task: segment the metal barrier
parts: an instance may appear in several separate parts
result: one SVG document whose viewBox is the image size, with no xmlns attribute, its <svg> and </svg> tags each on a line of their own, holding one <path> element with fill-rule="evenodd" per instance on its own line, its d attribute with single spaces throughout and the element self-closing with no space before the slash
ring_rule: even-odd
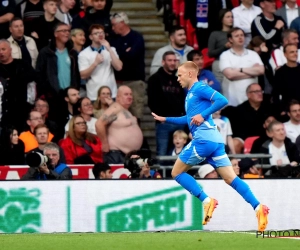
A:
<svg viewBox="0 0 300 250">
<path fill-rule="evenodd" d="M 272 155 L 270 154 L 228 154 L 228 157 L 239 159 L 251 158 L 252 159 L 259 159 L 259 161 L 263 159 L 268 159 L 272 157 Z M 169 170 L 173 168 L 173 164 L 172 166 L 158 166 L 154 166 L 154 168 L 161 170 L 163 178 L 166 178 L 166 171 Z M 177 156 L 157 156 L 156 159 L 160 161 L 175 161 L 177 158 Z M 271 165 L 269 164 L 262 164 L 262 160 L 259 164 L 255 165 L 258 168 L 262 168 L 267 169 L 271 167 Z M 200 167 L 202 165 L 194 165 L 196 166 L 192 166 L 191 169 L 196 169 Z"/>
</svg>

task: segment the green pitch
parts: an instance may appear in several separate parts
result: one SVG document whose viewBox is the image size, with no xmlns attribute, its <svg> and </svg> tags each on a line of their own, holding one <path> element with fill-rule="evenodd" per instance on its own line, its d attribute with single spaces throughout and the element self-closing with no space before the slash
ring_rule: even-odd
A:
<svg viewBox="0 0 300 250">
<path fill-rule="evenodd" d="M 121 249 L 136 250 L 134 249 L 145 250 L 164 250 L 168 249 L 173 250 L 193 250 L 197 249 L 222 250 L 254 250 L 286 250 L 300 250 L 300 240 L 294 239 L 268 239 L 256 238 L 255 234 L 243 233 L 229 233 L 207 232 L 171 232 L 149 233 L 90 233 L 56 234 L 12 234 L 0 235 L 0 250 L 74 250 Z"/>
</svg>

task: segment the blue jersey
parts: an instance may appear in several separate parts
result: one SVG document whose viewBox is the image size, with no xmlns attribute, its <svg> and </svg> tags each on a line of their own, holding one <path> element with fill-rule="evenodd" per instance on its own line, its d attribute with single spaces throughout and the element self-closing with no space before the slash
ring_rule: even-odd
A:
<svg viewBox="0 0 300 250">
<path fill-rule="evenodd" d="M 213 121 L 212 114 L 221 109 L 229 103 L 226 98 L 218 92 L 213 89 L 204 82 L 200 81 L 195 83 L 189 90 L 186 97 L 185 101 L 185 105 L 186 115 L 181 117 L 167 117 L 166 122 L 178 124 L 188 124 L 191 133 L 193 137 L 193 139 L 201 141 L 211 141 L 219 143 L 224 143 L 222 138 Z M 192 116 L 193 117 L 198 114 L 201 114 L 204 119 L 204 122 L 198 126 L 194 124 L 191 125 Z"/>
</svg>

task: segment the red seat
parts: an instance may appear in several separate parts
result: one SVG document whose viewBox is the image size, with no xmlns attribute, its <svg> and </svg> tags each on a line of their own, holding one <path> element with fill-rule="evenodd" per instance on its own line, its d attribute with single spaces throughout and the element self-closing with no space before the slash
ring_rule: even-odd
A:
<svg viewBox="0 0 300 250">
<path fill-rule="evenodd" d="M 283 4 L 281 0 L 276 0 L 276 7 L 277 9 L 281 8 Z M 300 0 L 297 0 L 297 4 L 300 5 Z"/>
<path fill-rule="evenodd" d="M 244 146 L 244 154 L 250 154 L 252 146 L 254 142 L 258 137 L 259 139 L 259 136 L 252 136 L 254 137 L 249 137 L 245 139 Z"/>
<path fill-rule="evenodd" d="M 215 59 L 216 58 L 212 58 L 208 56 L 208 48 L 204 48 L 203 50 L 202 48 L 202 52 L 204 61 L 204 68 L 210 67 L 211 66 Z"/>
</svg>

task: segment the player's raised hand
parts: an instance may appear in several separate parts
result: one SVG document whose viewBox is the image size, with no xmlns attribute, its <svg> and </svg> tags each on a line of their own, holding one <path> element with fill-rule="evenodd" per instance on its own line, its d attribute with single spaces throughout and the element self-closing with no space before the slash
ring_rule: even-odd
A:
<svg viewBox="0 0 300 250">
<path fill-rule="evenodd" d="M 161 122 L 165 122 L 166 120 L 166 118 L 161 116 L 159 116 L 152 112 L 153 113 L 151 113 L 155 120 L 157 120 Z"/>
<path fill-rule="evenodd" d="M 204 119 L 201 114 L 197 114 L 199 115 L 195 115 L 194 118 L 193 116 L 190 124 L 192 124 L 190 125 L 194 124 L 198 126 L 204 121 Z"/>
</svg>

